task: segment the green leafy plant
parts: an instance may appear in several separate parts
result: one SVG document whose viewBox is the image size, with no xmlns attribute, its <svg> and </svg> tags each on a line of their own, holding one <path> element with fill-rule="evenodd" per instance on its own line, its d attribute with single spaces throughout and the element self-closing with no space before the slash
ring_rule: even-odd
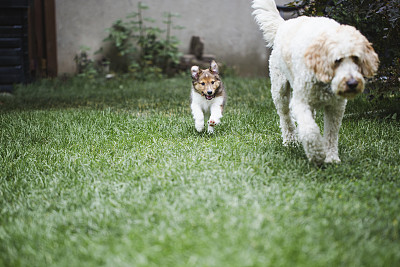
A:
<svg viewBox="0 0 400 267">
<path fill-rule="evenodd" d="M 170 68 L 175 66 L 179 63 L 179 59 L 181 55 L 178 49 L 179 41 L 175 36 L 171 35 L 171 29 L 175 29 L 179 30 L 183 28 L 182 26 L 177 26 L 173 24 L 173 17 L 179 17 L 179 15 L 171 13 L 172 12 L 168 12 L 164 14 L 165 19 L 163 22 L 166 26 L 166 38 L 162 41 L 163 49 L 161 55 L 161 64 L 164 72 L 168 73 L 172 70 Z"/>
<path fill-rule="evenodd" d="M 98 78 L 101 76 L 107 77 L 106 76 L 109 72 L 110 61 L 106 58 L 102 56 L 101 60 L 96 61 L 90 58 L 90 48 L 86 46 L 81 46 L 79 53 L 75 55 L 74 60 L 76 64 L 77 76 L 79 77 L 92 79 L 94 78 Z M 94 53 L 97 54 L 98 52 Z"/>
<path fill-rule="evenodd" d="M 173 29 L 181 29 L 182 27 L 174 25 L 173 18 L 179 16 L 169 12 L 164 14 L 165 19 L 163 22 L 166 26 L 165 30 L 147 25 L 155 22 L 155 20 L 144 16 L 144 11 L 150 8 L 140 2 L 137 4 L 137 10 L 131 13 L 126 17 L 126 21 L 120 19 L 114 22 L 111 28 L 107 29 L 109 35 L 103 40 L 110 42 L 117 51 L 118 55 L 126 60 L 127 64 L 126 70 L 136 78 L 141 79 L 160 77 L 164 74 L 172 74 L 179 62 L 180 53 L 178 49 L 179 41 L 176 37 L 171 34 Z M 165 32 L 165 37 L 161 35 Z"/>
<path fill-rule="evenodd" d="M 74 60 L 76 64 L 78 76 L 88 78 L 93 78 L 97 76 L 98 76 L 99 72 L 94 61 L 90 59 L 89 54 L 90 48 L 86 46 L 81 46 L 80 48 L 80 52 L 74 58 Z"/>
</svg>

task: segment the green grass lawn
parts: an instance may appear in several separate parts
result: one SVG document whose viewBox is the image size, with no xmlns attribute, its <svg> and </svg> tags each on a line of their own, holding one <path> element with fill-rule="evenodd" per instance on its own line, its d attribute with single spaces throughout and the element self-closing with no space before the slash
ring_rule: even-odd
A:
<svg viewBox="0 0 400 267">
<path fill-rule="evenodd" d="M 80 79 L 45 81 L 16 89 L 15 96 L 0 96 L 0 266 L 375 266 L 400 266 L 400 122 L 392 113 L 386 114 L 388 107 L 396 107 L 397 103 L 383 103 L 374 109 L 383 111 L 368 113 L 373 105 L 362 96 L 349 103 L 341 130 L 339 150 L 342 164 L 319 167 L 309 164 L 301 147 L 282 147 L 277 116 L 270 97 L 269 86 L 266 79 L 225 78 L 225 82 L 229 95 L 225 116 L 213 135 L 195 132 L 189 105 L 190 77 L 144 82 L 124 80 L 94 81 Z M 323 116 L 317 115 L 320 124 Z"/>
</svg>

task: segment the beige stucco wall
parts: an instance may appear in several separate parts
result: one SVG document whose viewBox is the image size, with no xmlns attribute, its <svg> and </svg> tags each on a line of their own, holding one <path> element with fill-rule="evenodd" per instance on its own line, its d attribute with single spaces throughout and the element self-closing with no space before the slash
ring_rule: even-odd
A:
<svg viewBox="0 0 400 267">
<path fill-rule="evenodd" d="M 205 54 L 216 54 L 217 60 L 238 69 L 241 74 L 255 76 L 266 74 L 268 52 L 259 30 L 251 14 L 251 0 L 141 0 L 151 8 L 145 11 L 145 16 L 158 20 L 155 25 L 161 28 L 165 27 L 162 22 L 164 12 L 179 13 L 180 17 L 175 19 L 175 24 L 186 27 L 182 30 L 172 32 L 181 42 L 180 49 L 183 53 L 187 53 L 191 36 L 196 35 L 201 36 L 205 43 Z M 79 51 L 81 46 L 89 46 L 92 53 L 105 44 L 101 41 L 107 36 L 106 30 L 115 20 L 123 18 L 128 14 L 136 10 L 138 0 L 56 0 L 57 35 L 58 51 L 58 66 L 59 74 L 75 72 L 74 56 Z M 284 0 L 278 0 L 277 3 L 289 2 Z"/>
</svg>

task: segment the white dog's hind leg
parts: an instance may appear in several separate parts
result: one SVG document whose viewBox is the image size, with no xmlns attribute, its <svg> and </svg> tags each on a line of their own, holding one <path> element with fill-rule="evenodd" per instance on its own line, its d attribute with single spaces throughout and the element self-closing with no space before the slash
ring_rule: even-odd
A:
<svg viewBox="0 0 400 267">
<path fill-rule="evenodd" d="M 277 112 L 280 118 L 280 125 L 284 146 L 296 142 L 296 128 L 294 123 L 290 114 L 290 110 L 289 106 L 291 97 L 291 91 L 289 83 L 286 79 L 278 70 L 274 70 L 271 74 L 271 90 L 273 101 L 277 110 Z"/>
<path fill-rule="evenodd" d="M 203 131 L 204 127 L 204 114 L 200 106 L 196 104 L 192 103 L 191 106 L 192 113 L 195 123 L 195 127 L 198 132 L 199 132 Z"/>
<path fill-rule="evenodd" d="M 314 162 L 321 165 L 324 161 L 326 156 L 325 151 L 325 144 L 319 128 L 313 117 L 313 112 L 309 105 L 305 104 L 300 101 L 292 101 L 291 104 L 292 111 L 298 125 L 297 129 L 299 138 L 304 148 L 307 157 L 309 161 Z M 294 96 L 294 100 L 300 98 L 295 96 Z"/>
<path fill-rule="evenodd" d="M 326 154 L 325 163 L 339 163 L 340 161 L 338 154 L 338 145 L 339 131 L 344 113 L 346 104 L 346 100 L 342 100 L 334 106 L 329 106 L 325 107 L 324 120 L 324 138 L 326 149 Z"/>
</svg>

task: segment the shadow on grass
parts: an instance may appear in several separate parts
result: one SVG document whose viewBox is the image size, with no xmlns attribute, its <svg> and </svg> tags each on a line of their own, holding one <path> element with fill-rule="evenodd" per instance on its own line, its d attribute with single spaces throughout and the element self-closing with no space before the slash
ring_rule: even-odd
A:
<svg viewBox="0 0 400 267">
<path fill-rule="evenodd" d="M 399 120 L 400 116 L 400 95 L 395 95 L 391 96 L 381 97 L 377 99 L 369 100 L 364 94 L 353 100 L 348 102 L 344 116 L 344 120 L 361 120 L 359 119 L 368 120 L 384 120 L 388 119 L 395 120 Z"/>
</svg>

